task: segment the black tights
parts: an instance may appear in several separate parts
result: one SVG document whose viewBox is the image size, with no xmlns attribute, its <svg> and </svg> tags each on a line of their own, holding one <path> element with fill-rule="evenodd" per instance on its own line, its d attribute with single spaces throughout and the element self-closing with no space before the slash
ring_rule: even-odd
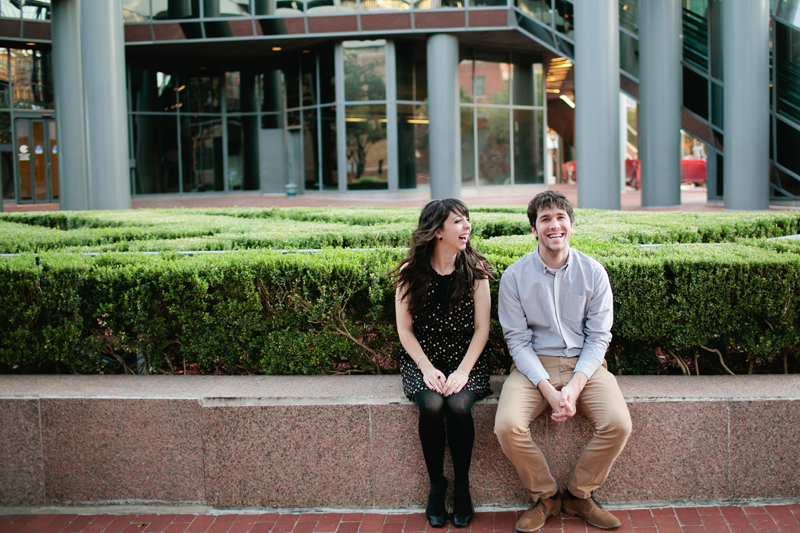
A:
<svg viewBox="0 0 800 533">
<path fill-rule="evenodd" d="M 474 426 L 471 409 L 477 398 L 477 393 L 465 390 L 447 397 L 431 390 L 425 390 L 414 394 L 414 400 L 419 408 L 419 435 L 427 468 L 432 486 L 440 486 L 444 481 L 444 456 L 445 440 L 449 443 L 454 470 L 454 481 L 457 486 L 469 487 L 469 471 L 474 438 Z"/>
</svg>

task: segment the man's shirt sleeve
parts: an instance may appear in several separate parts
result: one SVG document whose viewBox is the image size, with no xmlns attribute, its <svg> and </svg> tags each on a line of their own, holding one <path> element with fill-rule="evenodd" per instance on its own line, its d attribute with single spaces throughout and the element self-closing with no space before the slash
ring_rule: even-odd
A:
<svg viewBox="0 0 800 533">
<path fill-rule="evenodd" d="M 498 299 L 498 311 L 499 319 L 510 354 L 513 359 L 517 369 L 521 372 L 536 386 L 541 379 L 550 379 L 532 346 L 533 331 L 529 327 L 524 309 L 522 305 L 514 273 L 507 271 L 501 278 Z"/>
<path fill-rule="evenodd" d="M 611 339 L 611 328 L 613 324 L 613 296 L 608 276 L 604 268 L 600 267 L 593 276 L 594 288 L 588 304 L 587 313 L 584 328 L 585 341 L 578 361 L 574 369 L 575 373 L 579 371 L 591 378 L 593 374 L 602 364 Z"/>
</svg>

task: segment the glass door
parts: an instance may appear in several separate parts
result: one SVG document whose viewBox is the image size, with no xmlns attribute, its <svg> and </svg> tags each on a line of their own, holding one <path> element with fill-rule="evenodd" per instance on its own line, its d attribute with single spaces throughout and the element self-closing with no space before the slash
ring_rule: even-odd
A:
<svg viewBox="0 0 800 533">
<path fill-rule="evenodd" d="M 18 190 L 20 203 L 52 203 L 58 199 L 58 169 L 55 121 L 51 119 L 15 119 L 16 140 L 15 144 L 17 160 L 19 181 Z"/>
</svg>

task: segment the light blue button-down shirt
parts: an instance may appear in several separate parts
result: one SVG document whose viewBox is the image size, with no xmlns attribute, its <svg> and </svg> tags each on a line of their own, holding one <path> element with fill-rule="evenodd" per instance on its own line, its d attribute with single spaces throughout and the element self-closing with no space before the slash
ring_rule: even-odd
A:
<svg viewBox="0 0 800 533">
<path fill-rule="evenodd" d="M 518 370 L 528 377 L 535 387 L 541 379 L 550 379 L 537 355 L 579 357 L 574 371 L 583 373 L 590 378 L 603 361 L 612 336 L 610 331 L 613 324 L 613 297 L 607 273 L 601 263 L 578 251 L 570 248 L 566 264 L 556 271 L 547 267 L 541 257 L 537 247 L 536 251 L 527 254 L 509 267 L 502 275 L 499 291 L 499 318 L 510 353 Z"/>
</svg>

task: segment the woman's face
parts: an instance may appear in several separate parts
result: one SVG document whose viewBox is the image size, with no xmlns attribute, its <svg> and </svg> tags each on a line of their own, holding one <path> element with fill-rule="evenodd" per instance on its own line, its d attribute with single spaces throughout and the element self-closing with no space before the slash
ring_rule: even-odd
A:
<svg viewBox="0 0 800 533">
<path fill-rule="evenodd" d="M 436 242 L 440 245 L 451 247 L 459 251 L 465 249 L 468 241 L 471 230 L 471 225 L 468 218 L 462 214 L 451 211 L 437 235 L 442 238 Z"/>
</svg>

